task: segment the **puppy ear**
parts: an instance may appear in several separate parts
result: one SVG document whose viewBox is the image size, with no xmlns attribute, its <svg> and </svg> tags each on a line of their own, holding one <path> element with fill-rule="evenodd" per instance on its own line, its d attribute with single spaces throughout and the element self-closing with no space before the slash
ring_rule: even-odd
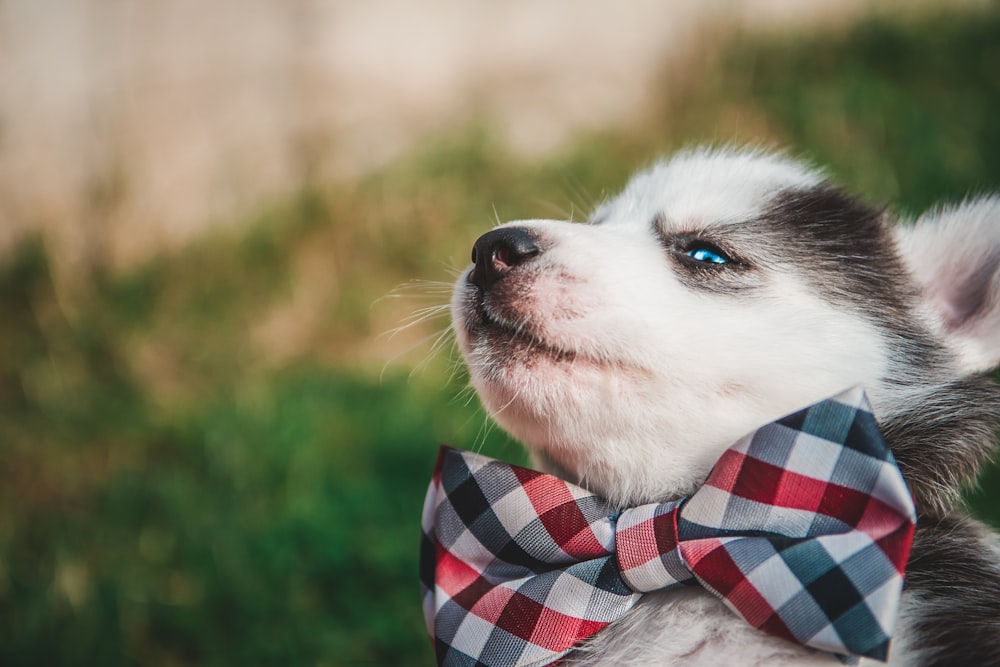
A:
<svg viewBox="0 0 1000 667">
<path fill-rule="evenodd" d="M 931 313 L 938 332 L 956 353 L 962 370 L 971 373 L 988 370 L 1000 364 L 1000 196 L 995 195 L 925 214 L 912 225 L 900 225 L 895 230 L 898 248 Z"/>
</svg>

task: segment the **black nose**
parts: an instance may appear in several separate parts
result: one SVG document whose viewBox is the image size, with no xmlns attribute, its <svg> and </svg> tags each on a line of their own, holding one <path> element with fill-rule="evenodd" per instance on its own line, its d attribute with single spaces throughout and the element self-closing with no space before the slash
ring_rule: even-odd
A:
<svg viewBox="0 0 1000 667">
<path fill-rule="evenodd" d="M 470 282 L 476 285 L 482 290 L 487 290 L 512 268 L 538 254 L 540 250 L 529 230 L 517 227 L 505 227 L 490 231 L 482 236 L 475 242 L 472 252 L 472 260 L 475 266 L 469 278 Z"/>
</svg>

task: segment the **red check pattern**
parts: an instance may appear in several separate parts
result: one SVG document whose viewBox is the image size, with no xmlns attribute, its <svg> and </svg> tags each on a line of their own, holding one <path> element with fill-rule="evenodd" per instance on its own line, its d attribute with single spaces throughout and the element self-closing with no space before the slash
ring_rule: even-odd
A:
<svg viewBox="0 0 1000 667">
<path fill-rule="evenodd" d="M 886 659 L 915 521 L 912 498 L 880 433 L 862 390 L 856 388 L 756 430 L 725 452 L 700 490 L 679 503 L 649 504 L 615 513 L 605 500 L 558 478 L 450 448 L 441 449 L 424 509 L 421 565 L 425 616 L 440 665 L 549 665 L 626 613 L 644 593 L 696 582 L 721 598 L 729 608 L 762 631 L 838 655 Z"/>
</svg>

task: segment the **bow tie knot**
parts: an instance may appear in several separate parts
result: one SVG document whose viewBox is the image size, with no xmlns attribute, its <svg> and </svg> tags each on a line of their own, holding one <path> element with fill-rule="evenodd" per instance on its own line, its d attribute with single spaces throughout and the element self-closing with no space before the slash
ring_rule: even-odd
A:
<svg viewBox="0 0 1000 667">
<path fill-rule="evenodd" d="M 679 546 L 677 521 L 680 502 L 649 504 L 625 510 L 616 520 L 616 555 L 622 578 L 631 589 L 641 594 L 676 586 L 694 580 L 694 575 L 684 564 Z"/>
<path fill-rule="evenodd" d="M 912 499 L 859 387 L 758 429 L 725 451 L 700 489 L 682 501 L 644 505 L 617 512 L 603 499 L 561 479 L 464 451 L 442 448 L 424 509 L 421 567 L 426 619 L 441 665 L 548 665 L 629 611 L 644 593 L 697 582 L 750 624 L 770 634 L 842 656 L 886 658 L 916 518 Z"/>
</svg>

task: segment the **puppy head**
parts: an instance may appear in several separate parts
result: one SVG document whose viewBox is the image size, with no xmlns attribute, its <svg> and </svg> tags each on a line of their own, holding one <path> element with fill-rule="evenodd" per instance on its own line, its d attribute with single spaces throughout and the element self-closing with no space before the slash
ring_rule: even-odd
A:
<svg viewBox="0 0 1000 667">
<path fill-rule="evenodd" d="M 599 207 L 588 224 L 533 220 L 509 223 L 482 237 L 474 247 L 474 263 L 456 284 L 452 305 L 455 334 L 477 392 L 497 422 L 529 447 L 538 463 L 618 502 L 644 502 L 688 494 L 704 477 L 723 450 L 754 427 L 861 382 L 868 389 L 877 410 L 890 411 L 919 385 L 957 376 L 959 364 L 947 352 L 931 314 L 915 306 L 919 288 L 896 252 L 897 240 L 881 214 L 826 184 L 818 173 L 776 154 L 695 150 L 639 173 L 620 195 Z"/>
</svg>

